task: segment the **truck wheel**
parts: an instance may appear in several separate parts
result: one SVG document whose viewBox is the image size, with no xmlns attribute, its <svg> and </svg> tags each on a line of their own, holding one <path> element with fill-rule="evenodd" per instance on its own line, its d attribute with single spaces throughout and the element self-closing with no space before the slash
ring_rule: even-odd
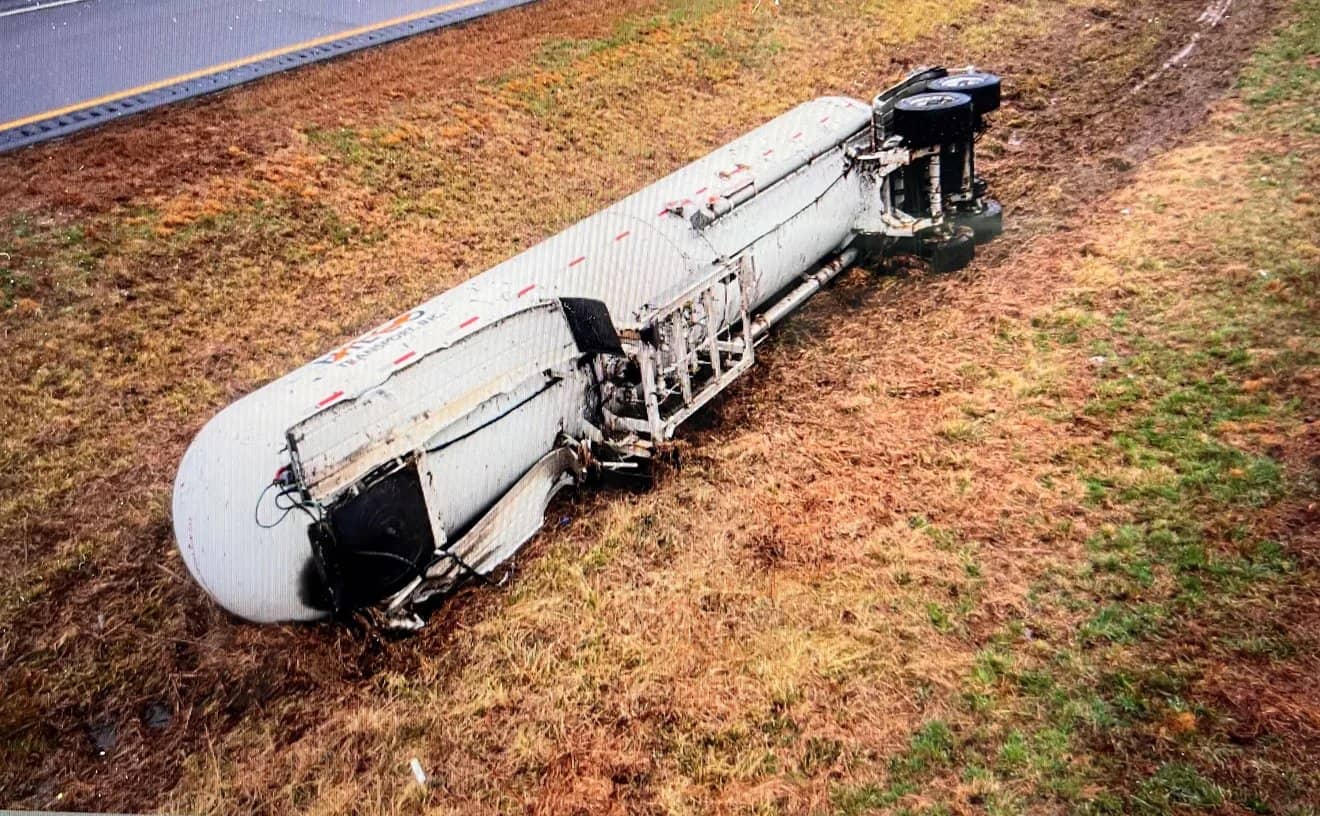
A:
<svg viewBox="0 0 1320 816">
<path fill-rule="evenodd" d="M 975 241 L 972 231 L 965 227 L 957 227 L 952 236 L 925 241 L 925 254 L 928 259 L 931 271 L 939 275 L 958 271 L 966 267 L 975 257 Z"/>
<path fill-rule="evenodd" d="M 976 116 L 982 116 L 998 109 L 1001 103 L 1001 79 L 997 75 L 981 72 L 960 73 L 930 81 L 927 89 L 932 92 L 959 93 L 970 97 Z"/>
<path fill-rule="evenodd" d="M 1001 235 L 1003 231 L 1003 215 L 1002 206 L 996 201 L 992 199 L 986 199 L 979 211 L 959 214 L 955 216 L 954 221 L 957 225 L 971 229 L 977 245 L 985 244 Z"/>
<path fill-rule="evenodd" d="M 895 102 L 893 114 L 893 130 L 905 139 L 909 147 L 920 148 L 971 139 L 973 131 L 973 111 L 971 97 L 959 92 L 919 93 Z"/>
</svg>

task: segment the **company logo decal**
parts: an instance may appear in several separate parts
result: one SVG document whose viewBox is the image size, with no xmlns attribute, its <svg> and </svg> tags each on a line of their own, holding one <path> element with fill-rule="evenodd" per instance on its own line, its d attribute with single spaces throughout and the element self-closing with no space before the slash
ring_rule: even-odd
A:
<svg viewBox="0 0 1320 816">
<path fill-rule="evenodd" d="M 437 319 L 438 315 L 428 314 L 422 309 L 414 309 L 399 316 L 314 361 L 315 365 L 325 365 L 348 366 L 355 365 L 378 351 L 396 343 Z"/>
</svg>

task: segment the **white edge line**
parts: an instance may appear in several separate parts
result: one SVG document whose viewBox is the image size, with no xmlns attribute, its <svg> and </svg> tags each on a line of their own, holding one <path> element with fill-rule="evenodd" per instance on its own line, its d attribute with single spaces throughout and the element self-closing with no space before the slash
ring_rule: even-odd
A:
<svg viewBox="0 0 1320 816">
<path fill-rule="evenodd" d="M 30 6 L 22 7 L 6 11 L 0 12 L 0 18 L 17 15 L 54 8 L 82 2 L 87 2 L 87 0 L 53 0 L 53 1 Z"/>
</svg>

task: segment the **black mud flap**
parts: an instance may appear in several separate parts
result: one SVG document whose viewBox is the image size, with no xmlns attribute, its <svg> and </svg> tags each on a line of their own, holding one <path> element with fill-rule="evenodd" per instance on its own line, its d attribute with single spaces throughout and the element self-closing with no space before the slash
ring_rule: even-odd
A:
<svg viewBox="0 0 1320 816">
<path fill-rule="evenodd" d="M 617 333 L 607 307 L 602 301 L 583 298 L 560 298 L 559 300 L 571 332 L 580 351 L 584 353 L 623 355 L 623 350 Z"/>
</svg>

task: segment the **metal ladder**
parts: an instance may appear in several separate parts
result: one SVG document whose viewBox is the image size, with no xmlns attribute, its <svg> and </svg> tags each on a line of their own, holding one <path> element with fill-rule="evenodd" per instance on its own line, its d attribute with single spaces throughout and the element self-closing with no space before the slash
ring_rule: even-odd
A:
<svg viewBox="0 0 1320 816">
<path fill-rule="evenodd" d="M 626 356 L 637 365 L 640 382 L 631 397 L 631 410 L 609 416 L 611 426 L 654 444 L 671 440 L 678 426 L 745 372 L 754 363 L 753 323 L 748 313 L 750 261 L 738 259 L 715 268 L 712 273 L 676 292 L 661 305 L 642 311 L 636 324 L 622 328 L 620 333 Z M 736 303 L 737 313 L 729 319 L 730 303 Z"/>
</svg>

